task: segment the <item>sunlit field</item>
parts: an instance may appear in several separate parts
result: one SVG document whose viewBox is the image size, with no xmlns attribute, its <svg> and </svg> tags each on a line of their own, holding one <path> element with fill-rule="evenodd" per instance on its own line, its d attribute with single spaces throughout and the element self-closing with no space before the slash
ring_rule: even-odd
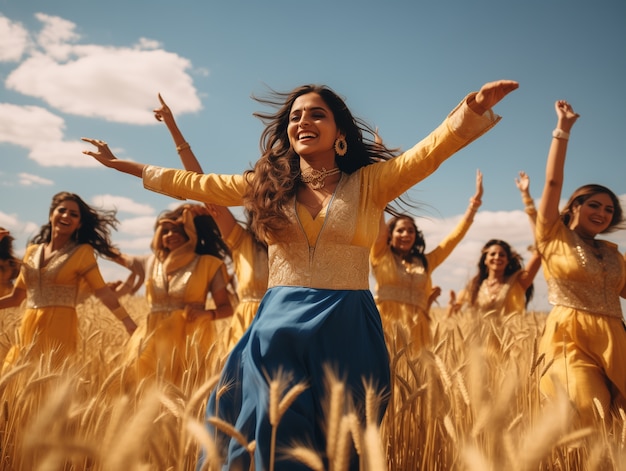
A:
<svg viewBox="0 0 626 471">
<path fill-rule="evenodd" d="M 346 404 L 341 383 L 329 378 L 326 425 L 329 447 L 320 453 L 299 445 L 286 453 L 314 470 L 325 469 L 336 471 L 346 470 L 350 453 L 360 454 L 362 470 L 613 470 L 626 469 L 624 411 L 598 411 L 595 428 L 577 428 L 572 410 L 565 399 L 543 404 L 537 382 L 548 366 L 535 349 L 546 317 L 538 313 L 497 319 L 491 316 L 479 319 L 463 312 L 450 320 L 437 308 L 434 312 L 433 349 L 413 352 L 402 327 L 388 335 L 394 380 L 390 404 L 381 428 L 376 427 L 377 392 L 373 390 L 366 400 L 367 408 L 364 422 Z M 82 342 L 79 354 L 56 372 L 42 359 L 19 364 L 0 378 L 0 470 L 195 470 L 202 443 L 208 451 L 205 469 L 218 469 L 221 460 L 204 425 L 206 398 L 216 382 L 225 351 L 219 345 L 205 357 L 190 364 L 181 388 L 159 382 L 133 384 L 122 360 L 127 335 L 116 319 L 96 301 L 88 300 L 79 308 Z M 270 410 L 274 424 L 302 389 L 284 390 L 278 377 L 271 385 Z M 11 343 L 22 310 L 9 308 L 1 313 L 0 356 L 5 354 Z M 122 303 L 142 322 L 148 309 L 143 297 L 123 298 Z M 229 424 L 214 422 L 213 426 L 244 441 Z M 275 450 L 276 461 L 285 459 L 285 450 Z M 244 443 L 252 453 L 255 443 Z"/>
</svg>

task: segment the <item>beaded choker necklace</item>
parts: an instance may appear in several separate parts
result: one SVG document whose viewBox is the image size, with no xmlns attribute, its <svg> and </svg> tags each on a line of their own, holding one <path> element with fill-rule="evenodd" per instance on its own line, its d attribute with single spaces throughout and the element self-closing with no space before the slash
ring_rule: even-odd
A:
<svg viewBox="0 0 626 471">
<path fill-rule="evenodd" d="M 319 190 L 325 186 L 325 179 L 330 176 L 340 173 L 340 170 L 337 166 L 327 171 L 323 166 L 321 171 L 311 168 L 306 169 L 302 171 L 300 177 L 302 182 L 310 185 L 313 190 Z"/>
</svg>

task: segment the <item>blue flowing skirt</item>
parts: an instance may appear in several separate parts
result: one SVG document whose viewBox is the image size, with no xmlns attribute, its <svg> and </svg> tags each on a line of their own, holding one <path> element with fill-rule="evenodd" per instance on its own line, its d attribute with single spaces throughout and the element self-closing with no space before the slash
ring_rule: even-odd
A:
<svg viewBox="0 0 626 471">
<path fill-rule="evenodd" d="M 282 286 L 269 288 L 251 325 L 230 354 L 221 375 L 220 382 L 209 398 L 206 417 L 216 416 L 235 426 L 249 442 L 256 440 L 256 450 L 254 456 L 256 470 L 267 470 L 270 457 L 272 427 L 269 422 L 269 381 L 277 376 L 279 371 L 290 375 L 290 380 L 282 395 L 298 382 L 306 382 L 309 387 L 299 396 L 282 417 L 277 429 L 275 470 L 290 470 L 311 469 L 280 457 L 281 451 L 295 444 L 304 444 L 313 448 L 323 457 L 326 446 L 324 423 L 324 401 L 326 397 L 326 367 L 330 368 L 344 382 L 357 412 L 364 413 L 365 384 L 373 385 L 384 397 L 379 417 L 381 421 L 386 408 L 390 382 L 389 359 L 379 314 L 370 290 L 332 290 Z M 208 427 L 227 459 L 223 469 L 249 469 L 250 455 L 237 441 Z M 358 469 L 358 460 L 353 456 L 350 469 Z M 218 399 L 215 392 L 226 390 Z"/>
</svg>

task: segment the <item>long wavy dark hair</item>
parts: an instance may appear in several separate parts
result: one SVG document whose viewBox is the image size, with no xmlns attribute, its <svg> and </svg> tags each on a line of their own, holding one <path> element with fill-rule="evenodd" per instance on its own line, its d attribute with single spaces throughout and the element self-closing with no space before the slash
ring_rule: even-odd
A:
<svg viewBox="0 0 626 471">
<path fill-rule="evenodd" d="M 20 260 L 15 256 L 13 248 L 13 243 L 15 239 L 9 234 L 8 234 L 0 240 L 0 260 L 9 262 L 9 266 L 11 271 L 10 278 L 12 280 L 18 276 L 20 267 Z M 0 230 L 6 230 L 6 229 L 0 226 Z"/>
<path fill-rule="evenodd" d="M 623 210 L 618 197 L 611 190 L 604 186 L 597 184 L 588 184 L 582 186 L 575 190 L 561 212 L 561 219 L 566 226 L 569 226 L 573 215 L 573 210 L 584 203 L 589 198 L 598 194 L 605 194 L 609 196 L 613 204 L 614 210 L 610 224 L 602 233 L 608 233 L 622 228 L 624 222 L 623 217 Z"/>
<path fill-rule="evenodd" d="M 223 260 L 230 255 L 230 250 L 222 238 L 218 227 L 213 217 L 207 214 L 201 214 L 194 217 L 194 224 L 196 232 L 197 240 L 195 248 L 195 252 L 200 255 L 212 255 Z M 161 259 L 165 258 L 167 250 L 162 246 L 161 227 L 161 222 L 165 220 L 169 220 L 182 225 L 184 211 L 190 207 L 187 203 L 172 210 L 163 211 L 158 217 L 155 223 L 155 232 L 152 243 L 153 249 Z M 189 235 L 185 234 L 186 238 Z"/>
<path fill-rule="evenodd" d="M 111 230 L 115 230 L 119 223 L 114 210 L 97 210 L 89 205 L 78 195 L 67 191 L 63 191 L 54 195 L 52 199 L 49 211 L 49 217 L 59 205 L 65 201 L 73 201 L 78 205 L 80 214 L 80 225 L 73 236 L 73 240 L 79 244 L 88 244 L 92 246 L 96 252 L 105 257 L 112 258 L 117 258 L 120 254 L 119 250 L 113 245 L 110 238 L 111 234 Z M 52 230 L 50 220 L 48 223 L 41 226 L 39 233 L 31 239 L 31 243 L 37 244 L 50 242 Z"/>
<path fill-rule="evenodd" d="M 481 256 L 477 265 L 478 269 L 478 273 L 472 279 L 469 286 L 470 296 L 470 304 L 475 305 L 480 287 L 482 283 L 488 276 L 488 269 L 485 262 L 490 247 L 497 245 L 503 249 L 507 255 L 508 263 L 505 269 L 504 276 L 506 280 L 513 274 L 523 269 L 522 257 L 505 241 L 497 239 L 490 239 L 483 247 L 481 251 Z M 532 283 L 527 289 L 525 293 L 526 307 L 534 295 L 534 286 Z"/>
<path fill-rule="evenodd" d="M 411 223 L 415 231 L 415 240 L 408 254 L 404 258 L 409 262 L 415 258 L 421 261 L 425 271 L 428 271 L 428 265 L 426 257 L 424 253 L 425 251 L 425 240 L 422 231 L 417 228 L 414 218 L 408 215 L 398 215 L 393 217 L 387 222 L 388 236 L 388 244 L 390 244 L 395 227 L 400 221 L 405 220 Z M 391 245 L 391 250 L 394 251 L 394 249 Z"/>
<path fill-rule="evenodd" d="M 396 156 L 397 151 L 375 142 L 376 131 L 363 121 L 353 116 L 342 98 L 327 86 L 310 84 L 301 86 L 287 93 L 276 92 L 272 90 L 268 98 L 252 97 L 259 102 L 277 109 L 274 113 L 254 113 L 266 126 L 260 137 L 261 156 L 252 170 L 246 171 L 245 175 L 249 182 L 244 199 L 244 205 L 249 226 L 260 240 L 267 240 L 268 236 L 284 228 L 288 223 L 286 208 L 294 196 L 299 183 L 300 167 L 299 157 L 291 147 L 287 132 L 289 117 L 294 101 L 300 96 L 311 93 L 317 93 L 332 111 L 337 128 L 345 137 L 347 145 L 347 152 L 345 156 L 336 159 L 337 166 L 344 172 L 350 174 L 362 167 L 381 160 L 387 160 Z"/>
</svg>

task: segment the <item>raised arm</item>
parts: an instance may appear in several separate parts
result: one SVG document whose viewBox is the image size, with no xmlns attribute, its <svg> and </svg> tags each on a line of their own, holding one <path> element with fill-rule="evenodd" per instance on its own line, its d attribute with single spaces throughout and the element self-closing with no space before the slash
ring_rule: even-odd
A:
<svg viewBox="0 0 626 471">
<path fill-rule="evenodd" d="M 193 171 L 197 173 L 203 173 L 202 167 L 191 149 L 190 145 L 185 139 L 177 125 L 174 117 L 169 107 L 159 93 L 158 97 L 161 104 L 161 107 L 154 110 L 155 118 L 166 125 L 171 135 L 182 163 L 185 169 L 186 170 Z"/>
<path fill-rule="evenodd" d="M 557 125 L 552 134 L 552 139 L 548 155 L 546 167 L 546 178 L 539 208 L 539 213 L 547 224 L 554 223 L 559 217 L 559 202 L 561 195 L 564 177 L 564 167 L 570 130 L 580 115 L 575 113 L 571 105 L 566 100 L 560 100 L 555 103 L 555 109 L 557 117 Z"/>
<path fill-rule="evenodd" d="M 145 165 L 134 161 L 118 159 L 108 147 L 107 143 L 101 140 L 83 137 L 82 140 L 93 145 L 97 148 L 97 152 L 91 151 L 83 151 L 83 154 L 91 156 L 106 167 L 112 168 L 121 172 L 141 178 Z"/>
<path fill-rule="evenodd" d="M 524 204 L 524 210 L 528 216 L 532 231 L 534 237 L 535 231 L 536 221 L 537 215 L 537 211 L 535 206 L 534 201 L 530 194 L 530 177 L 523 171 L 519 171 L 519 177 L 514 180 L 518 189 L 519 189 L 523 204 Z"/>
<path fill-rule="evenodd" d="M 476 176 L 476 190 L 473 196 L 469 198 L 469 204 L 465 213 L 453 230 L 441 241 L 435 249 L 426 255 L 428 260 L 429 272 L 433 272 L 438 266 L 444 262 L 465 236 L 473 223 L 477 211 L 482 204 L 483 188 L 483 176 L 481 171 L 477 169 Z"/>
</svg>

